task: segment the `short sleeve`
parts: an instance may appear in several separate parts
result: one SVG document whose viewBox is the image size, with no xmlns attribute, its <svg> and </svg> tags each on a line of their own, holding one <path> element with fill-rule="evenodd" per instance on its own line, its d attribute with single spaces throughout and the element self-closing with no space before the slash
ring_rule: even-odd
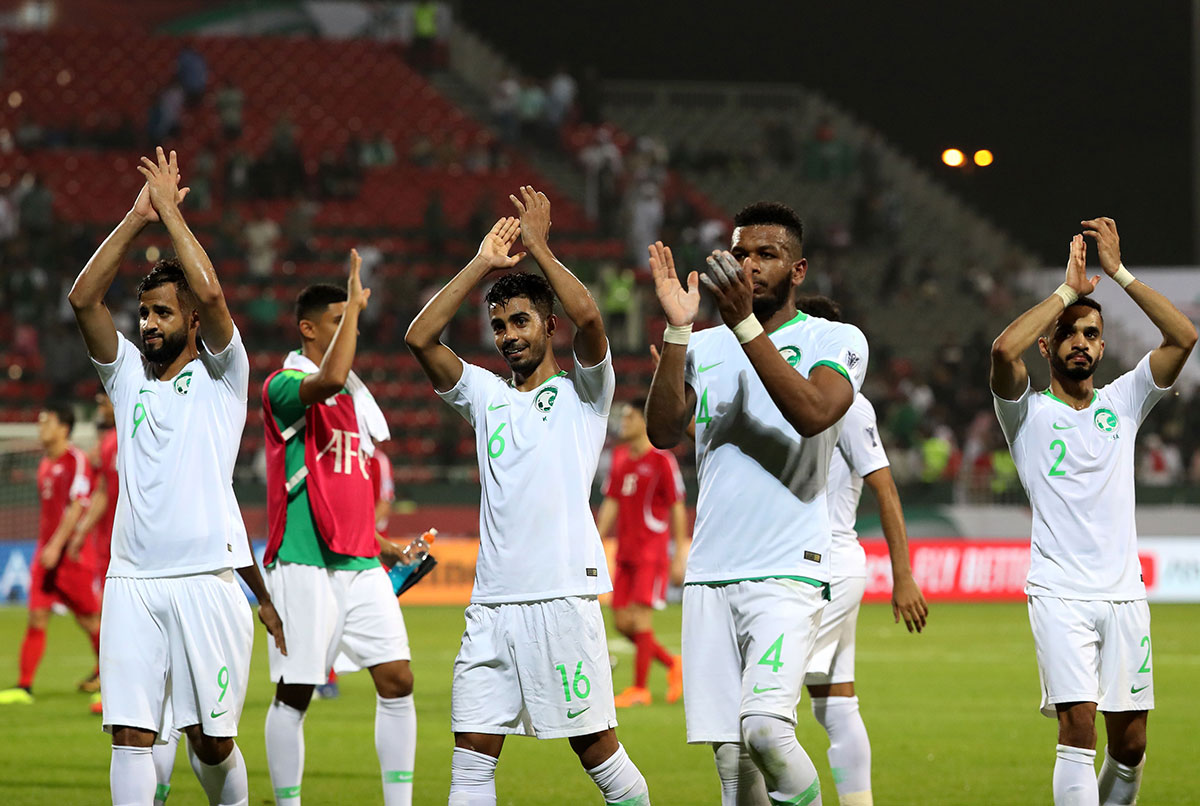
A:
<svg viewBox="0 0 1200 806">
<path fill-rule="evenodd" d="M 281 429 L 285 429 L 305 415 L 306 407 L 300 398 L 300 387 L 307 373 L 292 369 L 285 369 L 275 374 L 268 383 L 267 394 L 272 413 L 280 424 Z"/>
<path fill-rule="evenodd" d="M 1134 369 L 1120 376 L 1105 388 L 1106 394 L 1119 406 L 1121 415 L 1134 417 L 1139 426 L 1153 407 L 1170 391 L 1170 387 L 1162 388 L 1156 384 L 1150 365 L 1150 355 L 1148 352 L 1138 363 Z"/>
<path fill-rule="evenodd" d="M 858 328 L 850 324 L 838 323 L 819 343 L 809 370 L 809 374 L 819 366 L 826 366 L 840 373 L 851 382 L 855 395 L 859 392 L 865 379 L 869 353 L 866 338 Z"/>
<path fill-rule="evenodd" d="M 690 345 L 686 352 L 684 371 L 684 381 L 686 386 L 690 386 L 694 391 L 700 388 L 696 366 L 695 353 Z"/>
<path fill-rule="evenodd" d="M 85 456 L 80 452 L 74 452 L 75 467 L 71 485 L 68 491 L 68 501 L 72 502 L 89 499 L 92 491 L 92 478 L 90 465 Z"/>
<path fill-rule="evenodd" d="M 871 403 L 860 394 L 845 416 L 837 446 L 852 471 L 861 478 L 890 464 L 878 432 L 876 414 Z"/>
<path fill-rule="evenodd" d="M 601 416 L 609 416 L 615 389 L 615 374 L 612 364 L 611 346 L 607 351 L 602 361 L 590 367 L 583 367 L 577 355 L 573 356 L 575 363 L 573 378 L 576 393 L 584 404 Z"/>
<path fill-rule="evenodd" d="M 998 395 L 993 391 L 994 408 L 1007 441 L 1011 446 L 1015 441 L 1019 431 L 1027 417 L 1032 396 L 1031 386 L 1027 380 L 1026 388 L 1016 400 L 1009 400 Z"/>
<path fill-rule="evenodd" d="M 386 502 L 391 502 L 395 500 L 395 486 L 391 462 L 378 445 L 375 450 L 373 463 L 377 469 L 378 480 L 376 498 Z"/>
<path fill-rule="evenodd" d="M 207 343 L 203 343 L 203 348 L 200 352 L 199 359 L 213 378 L 220 380 L 233 391 L 245 397 L 248 389 L 250 369 L 248 356 L 239 330 L 234 326 L 233 334 L 229 342 L 221 352 L 213 354 L 209 349 Z"/>
<path fill-rule="evenodd" d="M 480 407 L 481 396 L 486 392 L 488 380 L 496 377 L 483 368 L 467 363 L 461 359 L 463 367 L 461 377 L 453 387 L 445 392 L 435 391 L 439 397 L 471 424 L 475 425 L 475 417 Z"/>
<path fill-rule="evenodd" d="M 145 371 L 140 352 L 124 335 L 118 332 L 118 348 L 116 358 L 110 363 L 101 363 L 94 358 L 90 359 L 97 371 L 105 391 L 116 407 L 120 407 L 127 399 L 130 387 L 140 385 L 145 378 Z"/>
</svg>

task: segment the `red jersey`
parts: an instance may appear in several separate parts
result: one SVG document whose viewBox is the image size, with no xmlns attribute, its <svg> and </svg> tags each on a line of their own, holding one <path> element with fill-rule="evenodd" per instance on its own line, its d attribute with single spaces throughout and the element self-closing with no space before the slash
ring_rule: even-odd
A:
<svg viewBox="0 0 1200 806">
<path fill-rule="evenodd" d="M 74 501 L 87 501 L 91 491 L 91 467 L 84 453 L 72 444 L 62 455 L 55 459 L 45 456 L 40 461 L 37 474 L 39 494 L 41 502 L 38 543 L 39 549 L 46 544 L 59 526 L 67 508 Z M 91 558 L 93 549 L 90 541 L 85 541 L 80 558 Z"/>
<path fill-rule="evenodd" d="M 666 565 L 668 561 L 670 510 L 684 495 L 683 482 L 676 460 L 670 452 L 653 448 L 635 459 L 627 445 L 619 445 L 613 450 L 612 464 L 603 494 L 618 503 L 616 530 L 618 563 L 652 563 Z"/>
<path fill-rule="evenodd" d="M 386 500 L 389 504 L 395 500 L 395 488 L 392 467 L 390 461 L 380 446 L 376 445 L 368 467 L 368 471 L 371 477 L 375 503 Z M 380 535 L 387 536 L 388 518 L 385 516 L 376 520 L 376 530 Z"/>
<path fill-rule="evenodd" d="M 101 554 L 107 556 L 109 552 L 119 490 L 119 482 L 116 464 L 117 440 L 116 428 L 105 430 L 100 439 L 98 450 L 98 465 L 94 468 L 95 476 L 105 479 L 107 494 L 107 503 L 105 512 L 97 522 L 93 537 Z"/>
</svg>

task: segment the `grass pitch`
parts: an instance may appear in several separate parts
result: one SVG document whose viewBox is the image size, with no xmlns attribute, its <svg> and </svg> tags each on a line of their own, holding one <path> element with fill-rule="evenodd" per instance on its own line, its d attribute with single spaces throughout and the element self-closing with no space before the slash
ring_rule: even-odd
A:
<svg viewBox="0 0 1200 806">
<path fill-rule="evenodd" d="M 865 605 L 859 620 L 858 691 L 873 750 L 873 786 L 877 805 L 1049 804 L 1055 740 L 1054 722 L 1037 714 L 1039 691 L 1025 605 L 938 605 L 925 635 L 912 636 L 892 623 L 889 607 Z M 89 644 L 69 618 L 55 617 L 35 690 L 36 704 L 0 709 L 0 805 L 108 804 L 109 742 L 73 685 L 92 665 Z M 1148 762 L 1140 800 L 1144 805 L 1195 802 L 1194 770 L 1200 750 L 1200 707 L 1194 693 L 1200 681 L 1200 605 L 1157 605 L 1152 608 L 1157 709 L 1150 718 Z M 340 700 L 314 702 L 306 720 L 307 757 L 303 789 L 305 804 L 377 804 L 382 802 L 373 739 L 374 698 L 368 674 L 344 676 Z M 452 740 L 449 730 L 450 671 L 463 625 L 461 608 L 409 608 L 405 612 L 413 650 L 419 729 L 414 802 L 420 806 L 446 803 Z M 650 707 L 620 712 L 619 736 L 647 778 L 655 806 L 688 806 L 719 803 L 719 788 L 709 748 L 685 745 L 682 707 L 660 703 L 665 681 L 661 668 L 654 668 L 650 686 L 660 700 Z M 509 738 L 496 776 L 500 804 L 600 804 L 598 793 L 565 742 Z M 263 724 L 270 695 L 263 630 L 258 626 L 251 684 L 238 740 L 250 770 L 251 805 L 272 803 L 263 742 Z M 823 800 L 829 806 L 837 802 L 825 755 L 827 738 L 812 718 L 807 699 L 800 706 L 798 736 L 821 771 Z M 25 619 L 24 609 L 0 606 L 0 684 L 14 678 Z M 203 806 L 205 800 L 180 749 L 170 806 Z M 656 629 L 667 648 L 678 650 L 680 609 L 673 607 L 656 615 Z M 633 647 L 619 638 L 611 644 L 621 662 L 613 674 L 618 691 L 630 682 Z"/>
</svg>

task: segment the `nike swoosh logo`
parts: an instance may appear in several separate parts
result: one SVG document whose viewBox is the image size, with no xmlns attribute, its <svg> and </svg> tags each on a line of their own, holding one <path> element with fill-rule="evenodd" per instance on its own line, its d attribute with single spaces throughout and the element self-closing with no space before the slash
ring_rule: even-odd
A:
<svg viewBox="0 0 1200 806">
<path fill-rule="evenodd" d="M 1078 427 L 1075 425 L 1069 425 L 1063 426 L 1056 422 L 1051 425 L 1056 430 L 1068 430 Z"/>
<path fill-rule="evenodd" d="M 567 716 L 568 719 L 574 719 L 578 717 L 587 711 L 590 710 L 590 706 L 577 712 L 573 712 L 568 709 Z"/>
<path fill-rule="evenodd" d="M 210 714 L 210 718 L 215 719 L 220 717 L 227 713 L 229 709 L 227 709 L 218 713 L 214 710 Z"/>
<path fill-rule="evenodd" d="M 719 365 L 724 363 L 723 360 L 722 362 L 718 362 L 714 364 L 706 366 L 698 366 L 698 373 L 702 373 L 707 371 Z"/>
<path fill-rule="evenodd" d="M 1130 692 L 1132 694 L 1136 694 L 1144 690 L 1150 686 L 1148 685 L 1139 688 L 1137 687 L 1131 687 Z"/>
<path fill-rule="evenodd" d="M 753 688 L 753 693 L 763 693 L 780 689 L 782 687 L 771 687 L 761 688 L 756 685 Z"/>
<path fill-rule="evenodd" d="M 156 390 L 150 389 L 139 389 L 139 394 L 147 393 L 156 394 Z"/>
<path fill-rule="evenodd" d="M 506 407 L 511 404 L 507 404 L 493 405 L 489 405 L 488 408 L 489 411 L 493 411 L 502 408 Z"/>
</svg>

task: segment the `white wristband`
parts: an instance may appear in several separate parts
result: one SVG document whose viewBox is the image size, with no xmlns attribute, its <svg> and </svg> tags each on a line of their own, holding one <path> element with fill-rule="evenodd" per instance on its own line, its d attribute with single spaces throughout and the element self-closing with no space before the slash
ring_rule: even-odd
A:
<svg viewBox="0 0 1200 806">
<path fill-rule="evenodd" d="M 688 344 L 693 327 L 691 324 L 684 326 L 676 326 L 668 324 L 666 327 L 663 338 L 663 342 L 685 346 Z"/>
<path fill-rule="evenodd" d="M 1063 301 L 1064 307 L 1068 307 L 1079 299 L 1079 294 L 1073 289 L 1065 283 L 1062 283 L 1053 293 Z"/>
<path fill-rule="evenodd" d="M 754 314 L 752 314 L 732 328 L 740 344 L 745 344 L 752 340 L 765 331 L 763 327 Z"/>
<path fill-rule="evenodd" d="M 1122 262 L 1119 266 L 1118 270 L 1113 276 L 1113 280 L 1115 281 L 1124 289 L 1134 282 L 1136 278 L 1126 269 Z"/>
</svg>

